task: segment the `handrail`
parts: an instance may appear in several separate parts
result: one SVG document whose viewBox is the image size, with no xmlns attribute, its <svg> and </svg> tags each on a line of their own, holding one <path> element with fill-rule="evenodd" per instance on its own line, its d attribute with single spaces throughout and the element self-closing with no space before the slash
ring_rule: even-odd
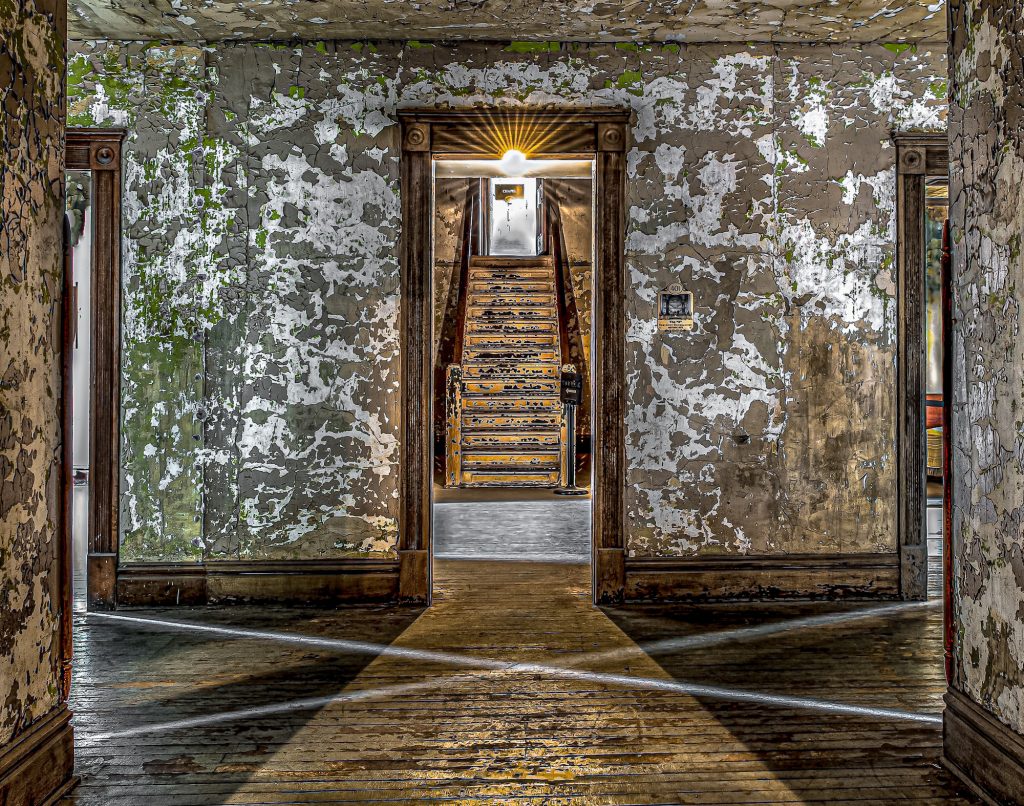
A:
<svg viewBox="0 0 1024 806">
<path fill-rule="evenodd" d="M 462 230 L 462 248 L 460 258 L 458 286 L 459 292 L 454 333 L 454 346 L 450 363 L 461 364 L 465 340 L 465 326 L 470 266 L 472 257 L 478 251 L 479 233 L 476 223 L 480 201 L 480 182 L 475 182 L 467 189 L 466 200 L 463 211 Z"/>
<path fill-rule="evenodd" d="M 449 487 L 458 487 L 461 483 L 462 360 L 465 342 L 465 328 L 470 268 L 473 255 L 479 251 L 479 232 L 480 182 L 476 181 L 467 187 L 461 225 L 462 234 L 457 283 L 458 293 L 453 324 L 445 311 L 447 321 L 442 324 L 442 343 L 439 347 L 435 383 L 443 384 L 445 443 L 445 484 Z M 450 352 L 446 349 L 449 343 L 444 341 L 443 336 L 447 332 L 453 333 Z"/>
<path fill-rule="evenodd" d="M 569 339 L 569 325 L 571 321 L 567 301 L 568 295 L 572 293 L 571 280 L 567 283 L 565 274 L 570 270 L 558 202 L 552 194 L 547 202 L 548 235 L 554 270 L 560 352 L 561 364 L 573 363 Z M 575 309 L 575 298 L 573 294 L 572 303 Z M 574 311 L 577 316 L 576 321 L 578 321 L 578 311 Z"/>
<path fill-rule="evenodd" d="M 571 269 L 559 204 L 555 194 L 549 191 L 546 200 L 550 251 L 554 262 L 556 284 L 557 312 L 559 325 L 561 364 L 571 363 L 577 366 L 583 381 L 583 402 L 582 411 L 589 411 L 590 401 L 589 379 L 590 375 L 590 364 L 579 328 L 581 319 L 571 278 Z M 578 427 L 584 423 L 582 419 L 576 423 Z M 571 327 L 574 322 L 577 328 Z"/>
</svg>

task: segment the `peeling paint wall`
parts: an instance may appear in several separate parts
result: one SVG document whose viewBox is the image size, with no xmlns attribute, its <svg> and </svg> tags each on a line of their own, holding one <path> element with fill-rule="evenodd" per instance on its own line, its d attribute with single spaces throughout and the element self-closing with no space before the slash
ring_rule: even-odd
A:
<svg viewBox="0 0 1024 806">
<path fill-rule="evenodd" d="M 0 747 L 58 705 L 60 646 L 59 536 L 57 530 L 61 490 L 58 473 L 61 444 L 58 398 L 61 387 L 60 356 L 60 307 L 62 283 L 62 243 L 63 85 L 64 39 L 62 6 L 48 0 L 0 3 L 0 155 L 0 329 Z"/>
<path fill-rule="evenodd" d="M 955 603 L 958 619 L 956 686 L 1016 731 L 1024 733 L 1024 418 L 1024 348 L 1019 337 L 1024 290 L 1024 27 L 1018 2 L 964 0 L 953 4 L 951 144 L 951 216 L 954 244 L 955 315 L 953 424 L 954 474 Z"/>
<path fill-rule="evenodd" d="M 77 44 L 71 68 L 75 121 L 128 125 L 126 184 L 126 367 L 126 468 L 124 559 L 377 555 L 393 553 L 397 535 L 399 209 L 396 108 L 419 105 L 623 105 L 635 112 L 627 169 L 628 552 L 634 557 L 721 553 L 895 551 L 895 174 L 890 129 L 944 127 L 945 53 L 925 46 L 654 45 L 349 43 L 183 47 L 95 42 Z M 695 292 L 696 329 L 690 335 L 656 333 L 656 294 L 675 281 Z"/>
</svg>

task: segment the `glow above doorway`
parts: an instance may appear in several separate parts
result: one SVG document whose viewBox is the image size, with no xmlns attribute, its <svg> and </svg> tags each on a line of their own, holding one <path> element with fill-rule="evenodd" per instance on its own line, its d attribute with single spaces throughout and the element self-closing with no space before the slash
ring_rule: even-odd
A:
<svg viewBox="0 0 1024 806">
<path fill-rule="evenodd" d="M 545 159 L 531 160 L 523 156 L 521 162 L 516 157 L 512 164 L 517 173 L 513 174 L 506 171 L 507 164 L 504 157 L 500 160 L 490 159 L 443 159 L 434 161 L 435 178 L 503 178 L 507 177 L 540 178 L 578 178 L 591 179 L 594 161 L 586 159 Z"/>
</svg>

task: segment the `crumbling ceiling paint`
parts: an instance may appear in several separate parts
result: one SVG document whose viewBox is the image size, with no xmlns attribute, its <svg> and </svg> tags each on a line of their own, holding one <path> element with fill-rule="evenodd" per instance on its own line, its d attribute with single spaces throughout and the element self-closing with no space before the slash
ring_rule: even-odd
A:
<svg viewBox="0 0 1024 806">
<path fill-rule="evenodd" d="M 362 39 L 395 40 L 541 40 L 523 43 L 525 48 L 558 41 L 612 42 L 617 41 L 866 43 L 941 42 L 946 37 L 944 0 L 842 0 L 738 0 L 728 3 L 711 0 L 519 0 L 422 0 L 415 2 L 388 0 L 314 0 L 310 2 L 267 2 L 263 0 L 73 0 L 69 5 L 69 28 L 71 39 L 157 39 L 182 42 L 233 40 Z"/>
</svg>

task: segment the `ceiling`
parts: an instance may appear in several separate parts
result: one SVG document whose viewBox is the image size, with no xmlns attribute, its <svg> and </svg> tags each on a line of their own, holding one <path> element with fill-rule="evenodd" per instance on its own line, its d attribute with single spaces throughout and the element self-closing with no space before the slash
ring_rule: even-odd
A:
<svg viewBox="0 0 1024 806">
<path fill-rule="evenodd" d="M 225 0 L 69 0 L 69 34 L 72 39 L 174 40 L 180 41 L 332 39 L 541 41 L 820 42 L 939 42 L 945 40 L 946 18 L 944 0 Z"/>
</svg>

